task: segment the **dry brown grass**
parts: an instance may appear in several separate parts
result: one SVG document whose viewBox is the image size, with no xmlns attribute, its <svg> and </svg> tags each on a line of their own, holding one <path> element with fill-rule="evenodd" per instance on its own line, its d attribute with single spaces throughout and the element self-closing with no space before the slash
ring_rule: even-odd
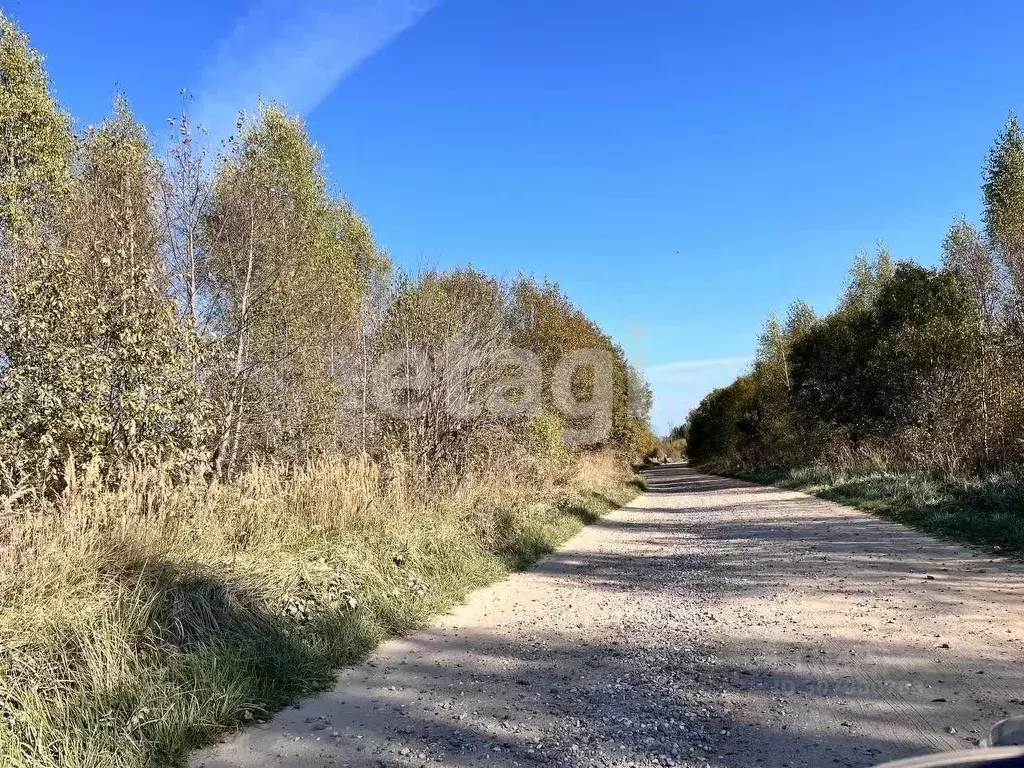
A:
<svg viewBox="0 0 1024 768">
<path fill-rule="evenodd" d="M 93 472 L 68 470 L 68 489 L 58 498 L 42 503 L 13 502 L 2 513 L 0 540 L 0 764 L 19 766 L 147 766 L 172 763 L 225 727 L 256 718 L 330 682 L 333 668 L 354 660 L 386 636 L 411 630 L 473 590 L 551 550 L 587 520 L 633 492 L 622 461 L 610 453 L 579 457 L 555 479 L 509 464 L 479 468 L 451 491 L 413 487 L 399 461 L 382 468 L 367 459 L 323 458 L 290 472 L 279 466 L 255 467 L 232 484 L 171 484 L 165 475 L 153 470 L 132 474 L 116 489 L 102 489 Z"/>
</svg>

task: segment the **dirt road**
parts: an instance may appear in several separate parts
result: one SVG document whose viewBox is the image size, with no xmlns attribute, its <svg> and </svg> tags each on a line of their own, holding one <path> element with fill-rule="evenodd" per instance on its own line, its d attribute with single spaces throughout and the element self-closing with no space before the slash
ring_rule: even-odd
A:
<svg viewBox="0 0 1024 768">
<path fill-rule="evenodd" d="M 856 511 L 803 495 L 703 475 L 671 465 L 650 472 L 650 492 L 588 529 L 534 569 L 478 593 L 427 632 L 382 646 L 368 662 L 341 672 L 334 690 L 195 757 L 194 765 L 209 768 L 347 766 L 545 765 L 598 766 L 869 766 L 887 759 L 969 746 L 996 720 L 1024 709 L 1024 567 L 933 539 Z"/>
</svg>

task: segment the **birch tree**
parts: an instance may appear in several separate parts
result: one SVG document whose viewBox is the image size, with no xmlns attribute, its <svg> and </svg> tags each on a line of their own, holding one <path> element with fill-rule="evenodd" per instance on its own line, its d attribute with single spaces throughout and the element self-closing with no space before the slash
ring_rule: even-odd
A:
<svg viewBox="0 0 1024 768">
<path fill-rule="evenodd" d="M 250 121 L 245 121 L 215 173 L 209 230 L 214 291 L 222 299 L 219 319 L 222 418 L 216 452 L 218 468 L 231 472 L 250 455 L 274 455 L 292 461 L 336 445 L 341 393 L 337 375 L 338 345 L 351 338 L 358 322 L 358 310 L 373 271 L 383 264 L 368 230 L 348 204 L 328 194 L 320 151 L 309 139 L 302 122 L 269 105 Z"/>
</svg>

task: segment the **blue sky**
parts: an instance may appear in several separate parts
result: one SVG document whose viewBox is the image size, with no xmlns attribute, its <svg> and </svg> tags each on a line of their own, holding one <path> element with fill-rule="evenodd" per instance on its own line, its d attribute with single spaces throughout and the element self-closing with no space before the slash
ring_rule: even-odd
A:
<svg viewBox="0 0 1024 768">
<path fill-rule="evenodd" d="M 119 87 L 158 137 L 180 105 L 182 88 L 195 95 L 191 108 L 216 132 L 229 132 L 234 112 L 263 96 L 282 99 L 306 116 L 338 189 L 350 196 L 396 260 L 408 268 L 471 263 L 498 274 L 546 273 L 620 342 L 655 385 L 655 427 L 679 423 L 703 393 L 728 381 L 749 362 L 763 317 L 801 296 L 823 311 L 831 306 L 855 252 L 883 240 L 898 257 L 935 263 L 942 237 L 954 214 L 978 215 L 981 162 L 1007 113 L 1022 109 L 1024 4 L 1001 0 L 979 3 L 920 1 L 803 2 L 636 0 L 193 0 L 146 4 L 133 0 L 0 0 L 46 55 L 58 96 L 82 124 L 100 120 Z"/>
</svg>

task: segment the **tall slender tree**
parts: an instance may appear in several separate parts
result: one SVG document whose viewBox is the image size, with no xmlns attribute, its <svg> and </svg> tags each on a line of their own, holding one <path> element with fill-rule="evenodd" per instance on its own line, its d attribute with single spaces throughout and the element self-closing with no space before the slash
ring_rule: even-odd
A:
<svg viewBox="0 0 1024 768">
<path fill-rule="evenodd" d="M 1008 306 L 1020 332 L 1024 332 L 1019 326 L 1024 318 L 1024 135 L 1015 116 L 1011 115 L 990 151 L 985 168 L 983 189 L 985 231 L 1005 270 L 1008 281 Z"/>
<path fill-rule="evenodd" d="M 118 96 L 113 115 L 85 136 L 80 155 L 80 175 L 75 196 L 69 247 L 81 266 L 83 283 L 81 293 L 89 308 L 92 351 L 101 368 L 101 386 L 98 396 L 107 404 L 99 451 L 116 462 L 195 459 L 202 440 L 204 410 L 194 370 L 196 339 L 192 325 L 180 322 L 178 308 L 170 296 L 171 280 L 164 261 L 165 234 L 158 217 L 156 202 L 162 174 L 142 125 L 134 118 L 125 100 Z"/>
<path fill-rule="evenodd" d="M 212 274 L 222 308 L 219 322 L 225 371 L 222 381 L 223 422 L 217 450 L 218 464 L 229 471 L 248 455 L 264 453 L 297 460 L 336 442 L 338 383 L 331 366 L 339 343 L 355 329 L 358 308 L 372 271 L 384 265 L 366 228 L 347 203 L 329 196 L 320 151 L 310 140 L 303 124 L 274 106 L 264 106 L 252 121 L 245 121 L 216 171 L 210 222 Z"/>
<path fill-rule="evenodd" d="M 943 265 L 946 271 L 956 276 L 963 284 L 973 306 L 974 322 L 971 337 L 976 348 L 974 377 L 968 395 L 972 399 L 981 417 L 978 426 L 982 453 L 985 463 L 989 465 L 997 458 L 993 454 L 997 449 L 1001 455 L 1005 443 L 992 425 L 1001 423 L 1005 404 L 1003 388 L 999 383 L 999 372 L 1002 366 L 999 319 L 1000 290 L 999 271 L 990 246 L 983 234 L 961 217 L 952 225 L 943 242 Z"/>
</svg>

